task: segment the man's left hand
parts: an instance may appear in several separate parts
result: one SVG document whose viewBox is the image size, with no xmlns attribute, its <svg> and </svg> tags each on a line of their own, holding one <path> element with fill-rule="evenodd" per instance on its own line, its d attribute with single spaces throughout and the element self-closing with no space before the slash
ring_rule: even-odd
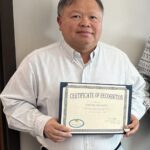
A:
<svg viewBox="0 0 150 150">
<path fill-rule="evenodd" d="M 125 132 L 125 137 L 129 137 L 129 136 L 133 135 L 138 131 L 139 127 L 140 124 L 138 119 L 133 115 L 131 115 L 131 124 L 130 124 L 126 127 L 128 131 L 125 130 L 126 134 Z"/>
</svg>

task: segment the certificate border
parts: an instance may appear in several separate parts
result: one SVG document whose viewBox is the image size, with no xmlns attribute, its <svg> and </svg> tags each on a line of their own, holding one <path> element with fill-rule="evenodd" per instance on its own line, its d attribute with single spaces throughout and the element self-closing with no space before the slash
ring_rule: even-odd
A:
<svg viewBox="0 0 150 150">
<path fill-rule="evenodd" d="M 60 87 L 60 97 L 59 114 L 59 122 L 62 124 L 66 125 L 67 109 L 67 100 L 68 88 L 85 88 L 92 89 L 90 88 L 99 89 L 124 89 L 125 95 L 125 99 L 129 96 L 129 99 L 127 103 L 127 101 L 125 101 L 124 108 L 124 113 L 123 124 L 126 124 L 126 120 L 128 125 L 129 124 L 131 119 L 131 107 L 132 87 L 131 85 L 127 85 L 111 84 L 100 84 L 84 83 L 66 82 L 61 82 Z M 75 134 L 103 134 L 120 133 L 124 133 L 124 130 L 122 129 L 72 129 L 72 133 Z M 62 98 L 63 98 L 64 104 L 64 110 L 62 110 Z M 64 112 L 64 116 L 62 122 L 61 119 L 62 115 L 62 111 Z M 129 91 L 129 95 L 128 94 L 127 91 L 127 90 Z M 128 120 L 125 119 L 128 118 Z M 65 87 L 65 92 L 64 90 Z M 64 99 L 63 97 L 64 96 Z"/>
</svg>

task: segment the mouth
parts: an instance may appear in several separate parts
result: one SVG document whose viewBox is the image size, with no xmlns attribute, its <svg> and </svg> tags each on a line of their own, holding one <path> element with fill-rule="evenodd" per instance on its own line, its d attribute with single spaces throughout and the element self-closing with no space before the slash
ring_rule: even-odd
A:
<svg viewBox="0 0 150 150">
<path fill-rule="evenodd" d="M 93 33 L 88 31 L 78 31 L 77 34 L 79 34 L 83 36 L 89 36 L 93 35 Z"/>
</svg>

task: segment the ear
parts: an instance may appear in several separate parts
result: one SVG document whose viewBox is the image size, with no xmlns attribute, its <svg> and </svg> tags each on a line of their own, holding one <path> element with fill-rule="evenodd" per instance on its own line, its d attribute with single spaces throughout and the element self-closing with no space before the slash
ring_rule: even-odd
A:
<svg viewBox="0 0 150 150">
<path fill-rule="evenodd" d="M 59 30 L 61 30 L 62 19 L 61 16 L 57 16 L 57 22 L 59 26 Z"/>
</svg>

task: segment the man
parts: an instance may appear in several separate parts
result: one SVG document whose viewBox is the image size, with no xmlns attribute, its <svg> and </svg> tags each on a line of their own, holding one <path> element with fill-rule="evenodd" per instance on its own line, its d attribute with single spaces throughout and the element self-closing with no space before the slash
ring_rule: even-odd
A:
<svg viewBox="0 0 150 150">
<path fill-rule="evenodd" d="M 143 89 L 145 84 L 143 79 L 131 63 L 125 54 L 118 49 L 100 42 L 98 42 L 102 31 L 103 9 L 103 3 L 99 0 L 60 0 L 58 7 L 58 16 L 57 20 L 64 39 L 56 43 L 38 50 L 27 56 L 9 82 L 1 95 L 1 97 L 4 107 L 4 111 L 7 117 L 8 123 L 11 128 L 25 132 L 29 132 L 36 137 L 39 142 L 45 147 L 50 150 L 106 150 L 123 149 L 119 144 L 122 138 L 122 135 L 117 135 L 113 134 L 109 135 L 72 135 L 70 129 L 58 123 L 59 103 L 59 92 L 60 82 L 96 83 L 107 84 L 128 84 L 133 86 L 132 107 L 132 119 L 131 124 L 126 127 L 131 130 L 125 134 L 129 136 L 135 133 L 139 127 L 139 120 L 143 115 L 145 111 L 145 107 L 143 105 L 143 98 L 144 94 Z"/>
</svg>

